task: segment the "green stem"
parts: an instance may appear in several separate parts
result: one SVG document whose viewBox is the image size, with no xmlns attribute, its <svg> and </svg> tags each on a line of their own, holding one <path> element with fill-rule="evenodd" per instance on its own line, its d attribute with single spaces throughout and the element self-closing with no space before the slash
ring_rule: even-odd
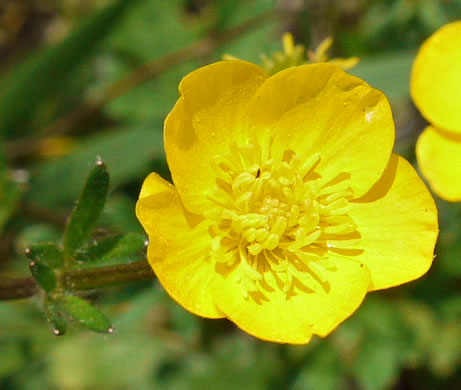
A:
<svg viewBox="0 0 461 390">
<path fill-rule="evenodd" d="M 154 273 L 149 265 L 145 260 L 133 263 L 102 267 L 87 269 L 74 269 L 63 274 L 61 279 L 65 288 L 72 290 L 83 290 L 100 288 L 110 285 L 139 281 L 154 280 Z"/>
<path fill-rule="evenodd" d="M 77 269 L 66 271 L 61 274 L 61 281 L 65 289 L 75 291 L 102 288 L 111 285 L 141 281 L 154 280 L 154 275 L 152 270 L 146 261 L 141 261 L 132 263 L 117 265 L 86 269 Z M 41 290 L 33 278 L 27 277 L 28 278 L 4 279 L 0 279 L 0 300 L 5 300 L 26 298 L 34 296 Z"/>
</svg>

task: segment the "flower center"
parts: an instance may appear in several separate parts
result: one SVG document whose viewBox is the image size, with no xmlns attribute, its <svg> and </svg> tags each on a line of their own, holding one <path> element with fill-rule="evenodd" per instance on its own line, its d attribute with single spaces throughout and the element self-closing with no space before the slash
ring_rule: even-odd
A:
<svg viewBox="0 0 461 390">
<path fill-rule="evenodd" d="M 278 159 L 270 155 L 270 140 L 267 145 L 249 144 L 243 147 L 231 146 L 228 154 L 215 156 L 212 163 L 216 178 L 216 188 L 206 194 L 213 206 L 204 216 L 211 221 L 209 229 L 211 237 L 211 260 L 228 268 L 238 267 L 238 280 L 245 298 L 252 294 L 269 290 L 276 286 L 288 295 L 293 294 L 295 288 L 309 289 L 312 283 L 326 284 L 326 271 L 335 268 L 327 259 L 330 251 L 339 251 L 356 244 L 360 239 L 356 224 L 348 214 L 349 202 L 353 195 L 349 181 L 350 175 L 343 173 L 338 174 L 335 179 L 326 183 L 315 169 L 322 158 L 318 152 L 303 161 L 291 150 L 287 150 Z"/>
</svg>

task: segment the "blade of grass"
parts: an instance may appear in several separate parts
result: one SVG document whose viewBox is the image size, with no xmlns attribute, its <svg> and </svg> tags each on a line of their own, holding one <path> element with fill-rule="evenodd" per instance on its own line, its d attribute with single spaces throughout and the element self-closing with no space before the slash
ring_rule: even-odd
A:
<svg viewBox="0 0 461 390">
<path fill-rule="evenodd" d="M 50 48 L 41 50 L 31 56 L 23 63 L 16 67 L 4 78 L 0 82 L 0 133 L 8 135 L 22 133 L 28 128 L 24 125 L 36 106 L 58 89 L 62 80 L 85 59 L 91 54 L 93 50 L 111 31 L 124 14 L 125 10 L 136 2 L 135 0 L 118 0 L 87 19 L 79 26 L 61 43 Z"/>
</svg>

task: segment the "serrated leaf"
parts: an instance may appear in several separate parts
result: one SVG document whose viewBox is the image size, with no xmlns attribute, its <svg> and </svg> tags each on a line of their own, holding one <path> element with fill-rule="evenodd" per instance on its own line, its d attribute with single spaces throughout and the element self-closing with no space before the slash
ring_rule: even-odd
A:
<svg viewBox="0 0 461 390">
<path fill-rule="evenodd" d="M 39 263 L 51 268 L 57 268 L 62 267 L 63 263 L 63 256 L 62 251 L 58 248 L 56 244 L 52 243 L 38 243 L 40 244 L 35 244 L 26 250 L 26 254 L 28 258 L 36 263 Z"/>
<path fill-rule="evenodd" d="M 64 310 L 82 325 L 89 329 L 97 332 L 112 333 L 113 331 L 112 325 L 105 315 L 87 301 L 76 296 L 63 296 L 58 299 L 58 301 Z"/>
<path fill-rule="evenodd" d="M 90 236 L 103 209 L 107 196 L 109 185 L 109 175 L 103 162 L 99 160 L 91 171 L 89 175 L 72 214 L 66 229 L 64 237 L 64 254 L 71 254 L 76 250 L 84 245 Z"/>
<path fill-rule="evenodd" d="M 124 259 L 124 262 L 129 262 L 139 255 L 145 247 L 145 238 L 143 235 L 135 233 L 128 233 L 126 234 L 109 237 L 94 243 L 76 254 L 76 260 L 83 262 L 109 262 Z"/>
<path fill-rule="evenodd" d="M 38 262 L 32 261 L 30 264 L 30 270 L 32 275 L 37 282 L 46 292 L 50 292 L 54 290 L 57 284 L 56 277 L 53 270 L 45 265 Z"/>
<path fill-rule="evenodd" d="M 63 335 L 67 330 L 67 325 L 58 306 L 53 300 L 48 297 L 46 297 L 44 304 L 44 308 L 46 316 L 52 327 L 53 333 L 57 336 Z"/>
<path fill-rule="evenodd" d="M 61 84 L 59 80 L 62 80 L 89 55 L 99 42 L 111 32 L 113 28 L 123 15 L 126 8 L 131 6 L 136 2 L 132 0 L 119 0 L 91 16 L 86 20 L 61 43 L 48 49 L 42 49 L 19 66 L 15 66 L 10 74 L 5 78 L 1 80 L 0 107 L 0 132 L 11 134 L 23 131 L 22 126 L 36 106 L 57 90 Z"/>
</svg>

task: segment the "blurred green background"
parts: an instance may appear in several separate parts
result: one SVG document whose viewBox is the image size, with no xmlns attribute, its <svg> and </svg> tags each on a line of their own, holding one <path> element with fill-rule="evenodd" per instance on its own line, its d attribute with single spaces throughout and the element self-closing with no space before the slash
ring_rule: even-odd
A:
<svg viewBox="0 0 461 390">
<path fill-rule="evenodd" d="M 334 36 L 333 56 L 360 56 L 361 62 L 352 72 L 389 95 L 397 126 L 396 151 L 415 163 L 414 142 L 426 124 L 409 99 L 409 78 L 412 61 L 421 42 L 444 23 L 461 18 L 461 0 L 35 0 L 1 0 L 0 9 L 0 275 L 12 277 L 29 274 L 24 249 L 33 243 L 60 240 L 67 217 L 97 156 L 105 161 L 111 176 L 111 192 L 96 234 L 143 232 L 134 215 L 134 206 L 143 178 L 152 170 L 169 177 L 162 146 L 162 121 L 177 99 L 177 86 L 182 76 L 200 66 L 218 60 L 225 52 L 257 63 L 261 52 L 269 54 L 280 49 L 282 32 L 291 31 L 297 41 L 312 49 L 327 36 Z M 74 324 L 64 337 L 53 336 L 38 298 L 0 302 L 0 389 L 52 390 L 117 389 L 265 389 L 321 390 L 416 389 L 461 389 L 461 204 L 448 204 L 437 199 L 441 229 L 434 265 L 424 278 L 399 288 L 369 294 L 361 309 L 324 340 L 316 339 L 306 346 L 290 346 L 265 343 L 243 333 L 226 320 L 205 320 L 191 315 L 170 299 L 156 281 L 119 286 L 84 294 L 112 319 L 116 331 L 111 335 L 93 333 Z"/>
</svg>

